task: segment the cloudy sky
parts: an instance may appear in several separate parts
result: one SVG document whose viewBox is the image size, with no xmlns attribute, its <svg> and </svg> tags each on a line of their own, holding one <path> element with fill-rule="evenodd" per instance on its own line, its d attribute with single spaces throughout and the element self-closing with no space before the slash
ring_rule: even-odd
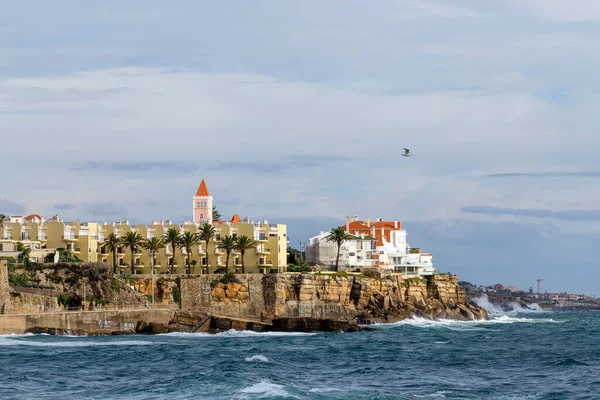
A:
<svg viewBox="0 0 600 400">
<path fill-rule="evenodd" d="M 222 214 L 288 223 L 293 245 L 338 223 L 346 214 L 403 220 L 411 245 L 433 251 L 438 268 L 480 284 L 506 283 L 528 288 L 542 275 L 546 289 L 600 294 L 600 167 L 597 153 L 600 148 L 598 109 L 600 105 L 600 1 L 533 0 L 269 1 L 179 1 L 168 6 L 162 1 L 81 1 L 7 2 L 0 15 L 0 135 L 4 166 L 0 188 L 0 212 L 58 214 L 67 219 L 127 219 L 138 223 L 159 219 L 190 220 L 191 197 L 204 176 Z M 413 149 L 414 158 L 398 157 L 404 146 Z"/>
</svg>

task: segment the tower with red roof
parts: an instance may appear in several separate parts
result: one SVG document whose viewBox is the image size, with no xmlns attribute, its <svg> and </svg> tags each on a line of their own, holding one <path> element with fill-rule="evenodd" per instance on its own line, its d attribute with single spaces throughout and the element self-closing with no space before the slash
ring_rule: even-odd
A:
<svg viewBox="0 0 600 400">
<path fill-rule="evenodd" d="M 193 199 L 193 220 L 196 225 L 206 223 L 212 223 L 213 202 L 213 198 L 210 194 L 206 185 L 206 184 L 203 178 Z"/>
</svg>

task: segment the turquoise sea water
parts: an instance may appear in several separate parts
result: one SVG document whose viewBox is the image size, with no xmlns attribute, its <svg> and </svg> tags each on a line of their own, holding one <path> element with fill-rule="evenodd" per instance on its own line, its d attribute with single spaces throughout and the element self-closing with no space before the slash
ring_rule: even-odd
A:
<svg viewBox="0 0 600 400">
<path fill-rule="evenodd" d="M 301 334 L 230 332 L 212 336 L 204 334 L 172 334 L 152 336 L 64 337 L 38 335 L 0 336 L 0 399 L 36 398 L 55 399 L 255 399 L 263 398 L 320 399 L 600 399 L 600 312 L 586 311 L 565 312 L 538 312 L 497 315 L 492 321 L 478 322 L 430 321 L 414 319 L 391 325 L 377 326 L 374 332 L 323 334 Z"/>
</svg>

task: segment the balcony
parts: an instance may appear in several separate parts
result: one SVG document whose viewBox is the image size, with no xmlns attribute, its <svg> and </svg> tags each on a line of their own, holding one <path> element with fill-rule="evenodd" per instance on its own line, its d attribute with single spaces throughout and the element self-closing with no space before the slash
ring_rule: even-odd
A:
<svg viewBox="0 0 600 400">
<path fill-rule="evenodd" d="M 217 247 L 216 249 L 215 247 L 215 252 L 213 252 L 217 255 L 221 255 L 225 254 L 225 251 L 222 249 Z"/>
<path fill-rule="evenodd" d="M 259 247 L 255 249 L 255 253 L 258 254 L 266 255 L 270 254 L 270 249 L 262 247 Z"/>
<path fill-rule="evenodd" d="M 259 266 L 263 266 L 261 267 L 268 266 L 272 266 L 273 264 L 273 262 L 271 261 L 260 259 L 259 258 L 258 265 Z"/>
<path fill-rule="evenodd" d="M 73 253 L 77 254 L 81 253 L 81 249 L 79 248 L 74 248 L 73 251 Z"/>
<path fill-rule="evenodd" d="M 263 243 L 268 241 L 268 237 L 266 235 L 262 234 L 261 235 L 255 236 L 254 240 L 257 242 L 259 242 Z"/>
<path fill-rule="evenodd" d="M 65 241 L 76 241 L 78 240 L 78 236 L 76 235 L 63 235 L 62 238 Z"/>
</svg>

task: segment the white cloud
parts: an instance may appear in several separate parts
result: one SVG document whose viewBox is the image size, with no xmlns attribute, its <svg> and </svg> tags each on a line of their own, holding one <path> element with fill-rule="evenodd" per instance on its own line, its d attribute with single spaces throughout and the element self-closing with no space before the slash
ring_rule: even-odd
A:
<svg viewBox="0 0 600 400">
<path fill-rule="evenodd" d="M 508 0 L 509 4 L 514 8 L 516 14 L 520 14 L 531 15 L 540 19 L 561 22 L 576 22 L 595 21 L 600 20 L 600 2 L 593 0 L 578 0 L 574 2 L 561 0 Z"/>
</svg>

